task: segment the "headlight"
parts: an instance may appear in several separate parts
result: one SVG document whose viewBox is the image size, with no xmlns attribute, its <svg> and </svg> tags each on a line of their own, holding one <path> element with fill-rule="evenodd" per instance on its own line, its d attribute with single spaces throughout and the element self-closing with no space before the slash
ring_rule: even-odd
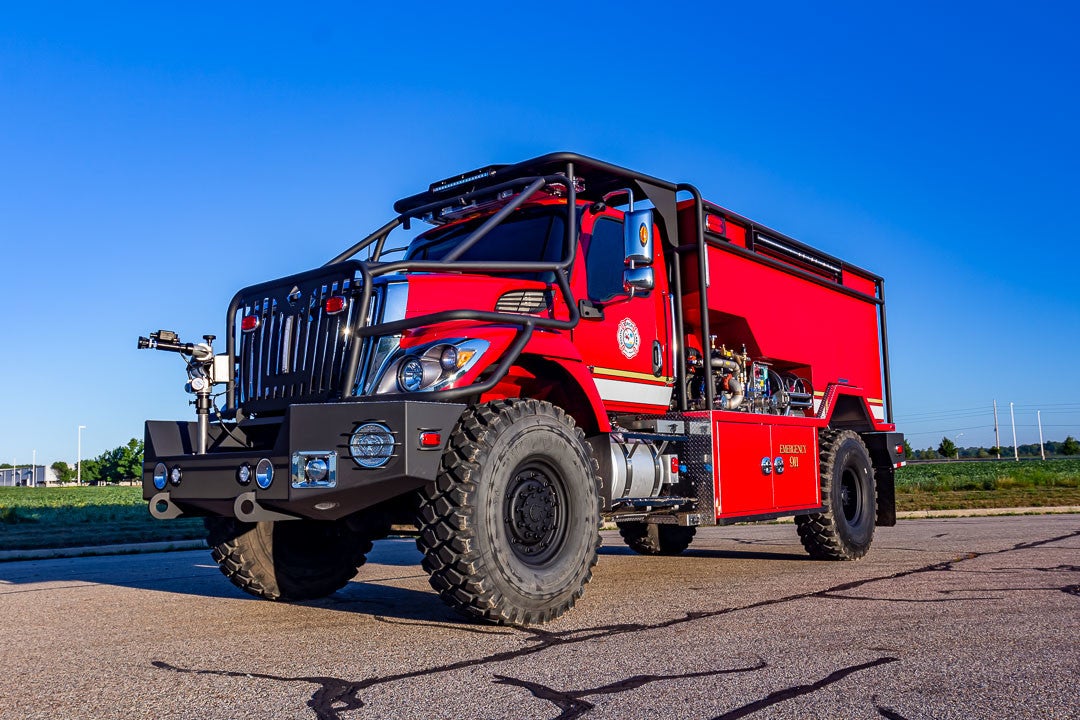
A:
<svg viewBox="0 0 1080 720">
<path fill-rule="evenodd" d="M 443 370 L 456 370 L 458 366 L 458 352 L 456 346 L 450 345 L 444 348 L 440 356 L 440 365 Z"/>
<path fill-rule="evenodd" d="M 406 357 L 399 365 L 397 375 L 399 388 L 406 392 L 415 392 L 420 390 L 423 384 L 424 369 L 421 360 L 415 357 Z"/>
<path fill-rule="evenodd" d="M 452 339 L 406 349 L 399 348 L 393 357 L 387 359 L 382 370 L 369 387 L 370 394 L 384 394 L 402 392 L 418 392 L 435 391 L 445 388 L 459 379 L 471 369 L 490 346 L 487 341 L 476 339 Z"/>
</svg>

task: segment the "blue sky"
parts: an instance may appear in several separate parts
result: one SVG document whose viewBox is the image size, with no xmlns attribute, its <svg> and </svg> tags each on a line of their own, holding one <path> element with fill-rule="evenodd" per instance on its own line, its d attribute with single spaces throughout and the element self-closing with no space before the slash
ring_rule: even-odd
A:
<svg viewBox="0 0 1080 720">
<path fill-rule="evenodd" d="M 422 9 L 415 4 L 298 6 L 272 3 L 41 3 L 9 4 L 0 23 L 0 278 L 8 292 L 0 316 L 0 462 L 75 460 L 77 425 L 84 424 L 83 455 L 92 456 L 140 435 L 144 418 L 190 418 L 179 359 L 135 350 L 135 337 L 162 326 L 189 338 L 224 333 L 224 309 L 236 288 L 319 264 L 391 217 L 391 203 L 437 179 L 493 162 L 511 162 L 558 149 L 577 151 L 701 188 L 706 197 L 886 277 L 896 417 L 916 447 L 935 446 L 946 433 L 964 445 L 993 443 L 991 402 L 1015 403 L 1019 442 L 1036 441 L 1035 411 L 1041 408 L 1046 439 L 1080 436 L 1080 394 L 1073 376 L 1080 349 L 1080 292 L 1075 265 L 1080 209 L 1077 12 L 1070 3 L 766 4 L 577 3 L 572 6 L 477 2 Z"/>
</svg>

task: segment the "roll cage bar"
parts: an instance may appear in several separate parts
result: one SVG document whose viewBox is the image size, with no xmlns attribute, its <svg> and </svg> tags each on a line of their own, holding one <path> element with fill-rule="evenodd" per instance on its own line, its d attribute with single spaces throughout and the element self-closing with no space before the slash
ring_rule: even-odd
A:
<svg viewBox="0 0 1080 720">
<path fill-rule="evenodd" d="M 510 165 L 494 165 L 431 184 L 428 190 L 399 200 L 393 205 L 397 216 L 317 269 L 240 290 L 230 303 L 227 319 L 227 352 L 231 363 L 236 363 L 234 318 L 243 298 L 275 285 L 315 278 L 330 269 L 352 268 L 361 281 L 360 307 L 368 309 L 375 277 L 405 272 L 466 272 L 491 273 L 553 272 L 569 313 L 567 320 L 471 309 L 449 310 L 376 325 L 364 325 L 353 330 L 358 338 L 397 333 L 431 324 L 461 320 L 471 320 L 519 326 L 513 340 L 493 372 L 482 383 L 438 392 L 438 399 L 447 401 L 484 393 L 496 386 L 520 355 L 536 328 L 573 329 L 581 317 L 569 283 L 569 273 L 578 244 L 577 224 L 568 212 L 565 256 L 558 262 L 486 261 L 461 261 L 461 257 L 540 190 L 556 187 L 565 192 L 567 208 L 576 208 L 579 200 L 598 202 L 613 193 L 629 189 L 633 200 L 650 200 L 662 239 L 666 241 L 665 256 L 697 251 L 700 279 L 700 347 L 708 348 L 709 328 L 707 298 L 709 279 L 706 248 L 709 242 L 705 230 L 705 209 L 742 223 L 748 228 L 748 236 L 766 236 L 837 267 L 856 270 L 875 282 L 880 321 L 887 420 L 893 422 L 885 316 L 883 279 L 703 200 L 695 185 L 676 184 L 576 153 L 557 152 Z M 494 197 L 505 191 L 515 193 L 508 203 L 491 215 L 453 250 L 440 260 L 380 261 L 389 234 L 400 226 L 409 229 L 411 222 L 453 207 L 468 207 L 471 202 Z M 678 410 L 688 411 L 685 376 L 686 359 L 680 262 L 669 262 L 670 284 L 675 294 L 676 374 Z M 695 205 L 696 237 L 684 245 L 678 238 L 677 193 L 689 193 Z M 341 388 L 350 388 L 357 372 L 363 343 L 354 341 L 342 371 Z M 226 413 L 236 414 L 235 379 L 229 379 L 226 396 Z M 758 257 L 815 282 L 827 282 L 815 274 Z M 430 393 L 404 393 L 393 396 L 400 399 L 432 399 Z M 707 408 L 714 405 L 714 388 L 705 382 Z M 351 260 L 357 253 L 374 246 L 367 261 Z"/>
</svg>

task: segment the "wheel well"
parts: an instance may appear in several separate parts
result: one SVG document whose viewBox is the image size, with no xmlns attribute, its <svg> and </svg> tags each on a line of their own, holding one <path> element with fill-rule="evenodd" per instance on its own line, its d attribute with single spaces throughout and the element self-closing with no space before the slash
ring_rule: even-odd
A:
<svg viewBox="0 0 1080 720">
<path fill-rule="evenodd" d="M 546 401 L 562 409 L 571 416 L 587 437 L 599 433 L 599 426 L 591 406 L 585 394 L 574 377 L 558 363 L 536 356 L 523 355 L 519 360 L 518 365 L 527 372 L 519 380 L 521 396 Z"/>
<path fill-rule="evenodd" d="M 835 429 L 850 429 L 858 431 L 868 431 L 873 429 L 873 423 L 862 398 L 851 395 L 839 395 L 835 401 L 832 414 L 829 420 L 829 426 Z"/>
</svg>

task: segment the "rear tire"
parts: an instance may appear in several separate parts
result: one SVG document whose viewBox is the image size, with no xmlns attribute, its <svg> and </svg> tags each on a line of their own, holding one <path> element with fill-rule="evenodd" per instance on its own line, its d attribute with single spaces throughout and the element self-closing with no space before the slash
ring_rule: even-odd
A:
<svg viewBox="0 0 1080 720">
<path fill-rule="evenodd" d="M 858 434 L 850 430 L 823 430 L 819 432 L 821 497 L 825 512 L 795 518 L 799 536 L 804 547 L 811 556 L 818 559 L 841 560 L 856 560 L 864 556 L 871 546 L 875 527 L 876 501 L 874 472 L 868 450 Z"/>
<path fill-rule="evenodd" d="M 548 622 L 568 611 L 582 594 L 597 558 L 600 513 L 598 466 L 573 419 L 549 403 L 528 399 L 513 399 L 488 403 L 466 410 L 452 434 L 436 481 L 421 490 L 418 547 L 424 555 L 423 566 L 442 600 L 464 614 L 496 623 L 527 625 Z"/>
<path fill-rule="evenodd" d="M 205 521 L 212 556 L 221 571 L 234 585 L 255 596 L 269 600 L 296 601 L 325 597 L 345 586 L 356 574 L 372 547 L 371 539 L 349 528 L 345 521 L 294 520 L 274 522 L 245 523 L 232 518 L 208 517 Z"/>
<path fill-rule="evenodd" d="M 696 527 L 640 522 L 618 523 L 619 532 L 626 545 L 639 554 L 672 556 L 680 554 L 688 548 L 696 533 Z"/>
</svg>

